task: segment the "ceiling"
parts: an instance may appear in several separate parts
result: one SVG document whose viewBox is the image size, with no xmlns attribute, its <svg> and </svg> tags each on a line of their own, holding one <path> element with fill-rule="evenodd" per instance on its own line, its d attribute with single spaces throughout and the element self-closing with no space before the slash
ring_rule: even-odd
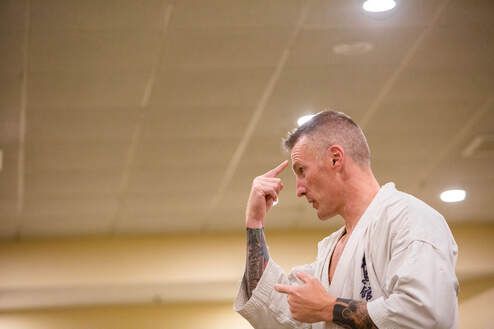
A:
<svg viewBox="0 0 494 329">
<path fill-rule="evenodd" d="M 244 206 L 252 179 L 288 157 L 281 149 L 281 139 L 295 126 L 297 117 L 329 107 L 348 113 L 364 128 L 371 146 L 373 168 L 380 182 L 394 181 L 400 189 L 415 194 L 441 211 L 450 223 L 493 221 L 494 145 L 494 2 L 487 0 L 401 0 L 390 14 L 372 15 L 363 12 L 359 0 L 201 1 L 11 1 L 0 1 L 0 145 L 2 160 L 0 175 L 0 237 L 5 239 L 29 237 L 121 234 L 232 231 L 242 229 Z M 275 228 L 314 228 L 322 225 L 306 202 L 295 197 L 293 175 L 288 171 L 282 174 L 286 186 L 266 225 Z M 446 206 L 439 201 L 438 193 L 447 187 L 463 187 L 467 192 L 466 202 Z"/>
</svg>

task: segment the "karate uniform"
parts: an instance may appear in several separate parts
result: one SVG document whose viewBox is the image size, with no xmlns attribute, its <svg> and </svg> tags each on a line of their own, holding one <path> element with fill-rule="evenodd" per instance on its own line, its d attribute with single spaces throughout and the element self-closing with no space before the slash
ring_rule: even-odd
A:
<svg viewBox="0 0 494 329">
<path fill-rule="evenodd" d="M 443 217 L 431 207 L 411 195 L 396 190 L 393 183 L 388 183 L 381 188 L 362 216 L 348 239 L 333 276 L 331 285 L 328 280 L 329 263 L 337 242 L 345 231 L 344 226 L 318 243 L 317 258 L 314 263 L 294 268 L 288 276 L 271 258 L 250 300 L 247 298 L 245 276 L 243 279 L 233 307 L 257 329 L 298 328 L 311 329 L 342 328 L 332 322 L 322 322 L 310 324 L 298 322 L 292 319 L 287 300 L 287 296 L 274 290 L 274 284 L 300 284 L 293 274 L 301 271 L 309 273 L 318 278 L 329 293 L 336 298 L 346 298 L 366 301 L 369 315 L 378 328 L 392 329 L 397 328 L 458 328 L 458 308 L 457 299 L 458 283 L 455 273 L 455 268 L 458 249 L 450 230 Z"/>
</svg>

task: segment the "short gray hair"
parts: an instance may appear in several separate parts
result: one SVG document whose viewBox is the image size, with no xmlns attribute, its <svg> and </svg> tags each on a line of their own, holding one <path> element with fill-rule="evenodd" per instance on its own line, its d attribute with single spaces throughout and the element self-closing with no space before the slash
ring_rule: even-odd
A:
<svg viewBox="0 0 494 329">
<path fill-rule="evenodd" d="M 308 121 L 289 133 L 287 137 L 283 142 L 285 149 L 291 151 L 302 136 L 306 136 L 312 140 L 317 146 L 324 148 L 337 144 L 343 147 L 346 153 L 358 164 L 362 166 L 370 166 L 370 150 L 365 135 L 359 126 L 347 115 L 341 112 L 330 110 L 326 110 L 316 114 Z"/>
</svg>

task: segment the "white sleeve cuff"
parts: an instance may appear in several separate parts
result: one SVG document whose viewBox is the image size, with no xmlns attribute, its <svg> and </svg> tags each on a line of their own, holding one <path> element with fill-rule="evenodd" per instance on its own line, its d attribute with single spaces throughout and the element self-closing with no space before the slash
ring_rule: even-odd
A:
<svg viewBox="0 0 494 329">
<path fill-rule="evenodd" d="M 400 329 L 392 323 L 386 320 L 390 318 L 386 308 L 384 304 L 385 302 L 383 297 L 379 298 L 367 303 L 367 310 L 370 317 L 373 322 L 378 328 L 393 329 Z"/>
<path fill-rule="evenodd" d="M 254 328 L 299 328 L 304 327 L 292 319 L 285 296 L 280 293 L 274 292 L 274 285 L 280 283 L 289 284 L 288 280 L 281 267 L 270 259 L 257 286 L 253 292 L 250 300 L 247 296 L 246 287 L 246 280 L 244 276 L 234 303 L 234 310 L 250 322 Z"/>
</svg>

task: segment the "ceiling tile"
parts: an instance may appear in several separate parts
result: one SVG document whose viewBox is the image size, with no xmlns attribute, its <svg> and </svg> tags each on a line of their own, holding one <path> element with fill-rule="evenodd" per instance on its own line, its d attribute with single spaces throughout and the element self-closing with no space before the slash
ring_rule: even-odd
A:
<svg viewBox="0 0 494 329">
<path fill-rule="evenodd" d="M 297 22 L 300 11 L 304 5 L 304 1 L 298 0 L 289 0 L 261 1 L 257 0 L 242 2 L 233 2 L 226 0 L 218 0 L 208 1 L 206 5 L 202 0 L 188 0 L 177 2 L 174 8 L 173 27 L 180 28 L 211 28 L 224 27 L 228 28 L 243 27 L 280 27 L 293 26 Z"/>
<path fill-rule="evenodd" d="M 209 108 L 220 107 L 250 108 L 254 109 L 259 100 L 271 74 L 274 69 L 267 68 L 257 69 L 211 69 L 189 70 L 166 70 L 161 72 L 157 80 L 151 99 L 152 106 L 192 107 L 205 106 Z"/>
<path fill-rule="evenodd" d="M 165 4 L 169 3 L 168 1 L 156 0 L 136 1 L 128 0 L 113 0 L 105 1 L 91 0 L 79 2 L 64 1 L 58 0 L 36 0 L 31 2 L 31 6 L 32 24 L 33 28 L 44 32 L 56 30 L 139 30 L 143 31 L 160 28 Z"/>
</svg>

